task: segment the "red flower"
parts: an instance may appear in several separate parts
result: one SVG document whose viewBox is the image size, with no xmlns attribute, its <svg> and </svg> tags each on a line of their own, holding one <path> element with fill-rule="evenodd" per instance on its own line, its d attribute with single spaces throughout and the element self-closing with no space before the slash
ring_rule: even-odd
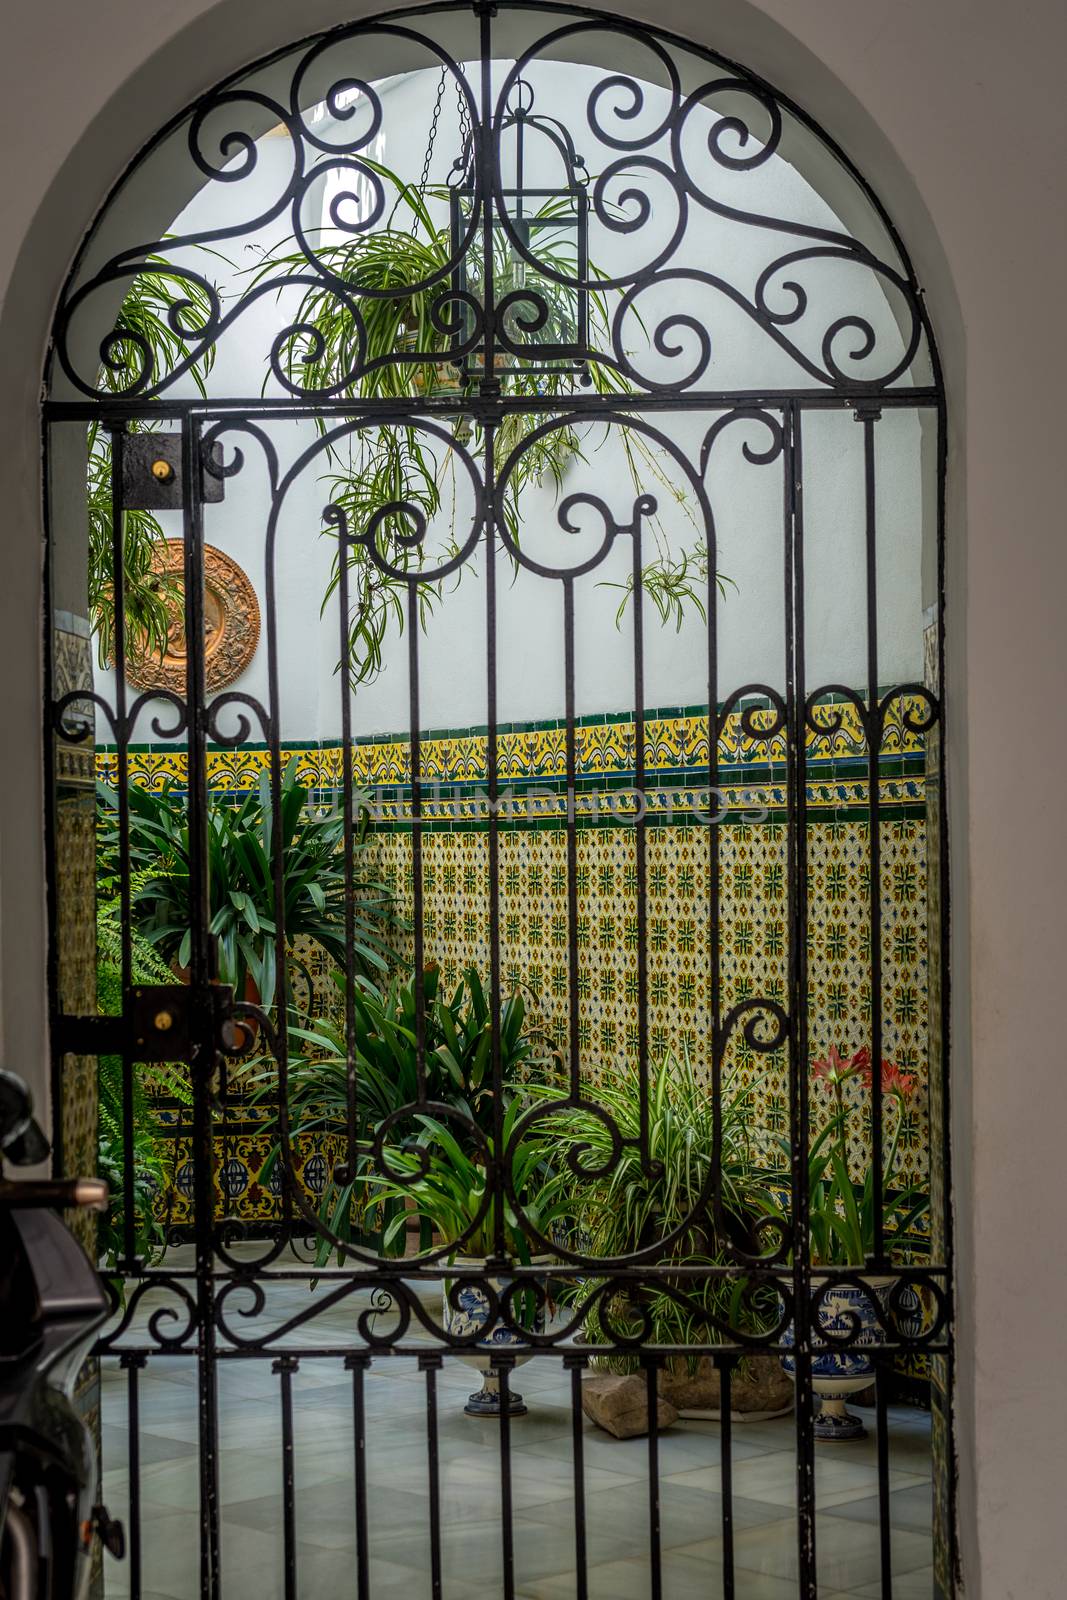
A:
<svg viewBox="0 0 1067 1600">
<path fill-rule="evenodd" d="M 870 1073 L 870 1050 L 865 1046 L 849 1059 L 843 1058 L 835 1046 L 831 1046 L 828 1059 L 815 1060 L 812 1064 L 813 1076 L 831 1083 L 841 1083 L 858 1072 Z"/>
<path fill-rule="evenodd" d="M 881 1062 L 881 1082 L 883 1094 L 895 1094 L 903 1098 L 909 1097 L 917 1085 L 918 1076 L 915 1072 L 904 1069 L 898 1065 L 883 1058 Z M 872 1073 L 868 1051 L 867 1060 L 862 1069 L 866 1086 L 872 1087 Z"/>
</svg>

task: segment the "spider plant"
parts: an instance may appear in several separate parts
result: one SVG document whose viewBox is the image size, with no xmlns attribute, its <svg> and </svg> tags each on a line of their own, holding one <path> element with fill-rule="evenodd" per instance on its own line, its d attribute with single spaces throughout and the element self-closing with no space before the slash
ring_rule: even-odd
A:
<svg viewBox="0 0 1067 1600">
<path fill-rule="evenodd" d="M 461 356 L 450 370 L 450 318 L 466 343 L 470 318 L 449 301 L 453 271 L 460 270 L 464 289 L 479 298 L 477 253 L 456 268 L 450 229 L 433 214 L 451 196 L 448 188 L 409 184 L 388 168 L 363 157 L 387 193 L 395 196 L 383 226 L 335 243 L 326 238 L 315 247 L 316 258 L 357 304 L 363 341 L 346 300 L 327 283 L 306 291 L 292 323 L 296 332 L 282 352 L 288 378 L 310 391 L 335 393 L 350 387 L 363 396 L 407 401 L 446 388 L 476 387 L 478 354 Z M 349 655 L 353 684 L 370 681 L 382 670 L 384 644 L 392 625 L 402 632 L 407 622 L 407 580 L 383 575 L 358 537 L 376 516 L 376 538 L 394 565 L 414 569 L 426 559 L 407 513 L 382 507 L 412 506 L 427 524 L 442 510 L 450 478 L 451 523 L 445 548 L 455 554 L 455 461 L 451 450 L 429 446 L 428 435 L 411 424 L 394 422 L 347 437 L 344 450 L 330 450 L 329 500 L 344 511 L 351 537 L 343 555 L 349 567 Z M 544 308 L 544 324 L 527 340 L 515 305 L 506 318 L 505 332 L 514 344 L 567 344 L 575 338 L 576 292 L 520 260 L 498 228 L 492 245 L 494 284 L 500 297 L 520 287 L 536 293 Z M 501 391 L 506 398 L 558 396 L 564 413 L 579 380 L 605 396 L 624 397 L 632 388 L 611 366 L 593 361 L 576 373 L 574 362 L 546 360 L 534 365 L 503 352 Z M 521 494 L 529 484 L 551 482 L 559 489 L 571 460 L 583 458 L 583 440 L 569 424 L 534 439 L 523 451 L 507 482 L 502 512 L 514 542 L 521 542 Z M 703 612 L 707 583 L 706 556 L 679 554 L 653 518 L 658 552 L 643 574 L 644 586 L 663 618 L 679 621 L 690 602 Z M 576 272 L 576 256 L 561 238 L 556 216 L 572 204 L 568 196 L 547 200 L 525 225 L 540 236 L 536 254 L 544 266 L 564 276 Z M 636 493 L 644 492 L 650 476 L 694 518 L 643 435 L 622 425 L 617 432 Z M 495 446 L 498 463 L 524 444 L 545 420 L 542 412 L 509 409 L 498 429 Z M 253 271 L 255 284 L 274 277 L 280 289 L 308 265 L 303 251 L 271 252 Z M 610 325 L 607 295 L 594 289 L 588 295 L 590 345 L 606 343 Z M 452 424 L 454 436 L 476 453 L 484 447 L 483 427 L 462 414 Z M 440 594 L 440 584 L 422 581 L 417 587 L 419 622 L 424 626 Z M 339 587 L 342 553 L 339 548 L 323 607 Z M 632 594 L 632 577 L 621 586 L 620 619 Z M 591 263 L 588 276 L 601 276 Z"/>
<path fill-rule="evenodd" d="M 154 370 L 167 370 L 186 358 L 199 330 L 210 320 L 211 300 L 207 289 L 157 255 L 149 255 L 122 302 L 113 332 L 109 363 L 100 368 L 97 388 L 108 393 L 123 393 L 123 376 L 137 370 L 148 350 Z M 174 605 L 180 600 L 180 585 L 174 576 L 157 570 L 155 558 L 165 536 L 157 517 L 142 508 L 122 512 L 123 600 L 126 650 L 141 660 L 163 659 Z M 101 667 L 113 658 L 115 650 L 112 451 L 111 435 L 96 419 L 87 428 L 88 609 Z M 189 371 L 201 394 L 206 395 L 205 378 L 214 361 L 214 346 L 209 343 Z M 151 423 L 134 418 L 126 425 L 129 432 L 150 431 Z M 171 319 L 180 306 L 181 319 Z"/>
<path fill-rule="evenodd" d="M 753 1192 L 764 1154 L 762 1137 L 755 1132 L 751 1104 L 759 1083 L 744 1088 L 731 1075 L 723 1080 L 719 1218 L 701 1200 L 711 1172 L 713 1145 L 713 1105 L 709 1085 L 685 1050 L 680 1056 L 668 1053 L 650 1072 L 648 1090 L 648 1156 L 652 1171 L 641 1155 L 641 1096 L 637 1073 L 628 1061 L 609 1067 L 596 1086 L 595 1099 L 615 1125 L 623 1143 L 616 1153 L 609 1128 L 593 1113 L 576 1108 L 552 1115 L 542 1124 L 553 1139 L 556 1211 L 585 1256 L 624 1258 L 680 1230 L 661 1258 L 678 1272 L 630 1299 L 623 1295 L 603 1298 L 604 1277 L 591 1277 L 578 1287 L 574 1304 L 584 1309 L 584 1337 L 592 1343 L 615 1343 L 615 1329 L 636 1335 L 645 1327 L 647 1343 L 670 1345 L 708 1344 L 720 1336 L 715 1319 L 736 1328 L 773 1326 L 777 1302 L 774 1292 L 754 1292 L 746 1277 L 688 1275 L 686 1269 L 727 1264 L 729 1242 L 759 1254 L 758 1207 Z M 533 1085 L 529 1093 L 548 1107 L 563 1094 L 557 1087 Z M 611 1355 L 604 1363 L 619 1371 L 634 1370 L 633 1358 Z"/>
<path fill-rule="evenodd" d="M 358 827 L 354 841 L 354 943 L 348 947 L 345 916 L 344 819 L 339 811 L 310 808 L 307 789 L 298 782 L 296 756 L 284 771 L 276 815 L 268 774 L 236 807 L 213 795 L 208 807 L 207 860 L 210 891 L 210 931 L 217 941 L 220 977 L 243 999 L 250 978 L 265 1009 L 275 1004 L 277 983 L 276 951 L 275 850 L 280 856 L 283 926 L 288 946 L 302 935 L 320 946 L 337 963 L 353 960 L 365 971 L 386 971 L 391 954 L 387 936 L 396 925 L 389 889 L 371 877 L 359 859 L 367 847 L 369 809 L 358 798 Z M 185 804 L 170 785 L 157 792 L 132 784 L 128 790 L 131 862 L 140 875 L 132 899 L 140 931 L 167 961 L 184 968 L 191 957 L 190 844 Z M 105 859 L 113 859 L 118 846 L 118 793 L 109 784 L 97 784 L 103 811 L 102 847 Z M 289 949 L 290 989 L 284 1003 L 293 1005 L 292 972 L 300 973 L 311 990 L 308 965 Z"/>
</svg>

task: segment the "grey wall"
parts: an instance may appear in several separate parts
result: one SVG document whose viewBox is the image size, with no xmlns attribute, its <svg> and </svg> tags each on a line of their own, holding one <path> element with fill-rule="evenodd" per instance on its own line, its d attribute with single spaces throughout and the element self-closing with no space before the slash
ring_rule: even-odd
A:
<svg viewBox="0 0 1067 1600">
<path fill-rule="evenodd" d="M 960 1286 L 961 1513 L 968 1593 L 986 1600 L 1056 1600 L 1062 1593 L 1062 1492 L 1067 1383 L 1060 1169 L 1067 1109 L 1060 1009 L 1063 903 L 1062 599 L 1067 583 L 1062 494 L 1063 52 L 1067 41 L 1062 0 L 938 0 L 721 0 L 713 10 L 690 0 L 618 0 L 615 6 L 714 43 L 793 95 L 843 144 L 886 201 L 916 261 L 946 359 L 952 411 L 949 550 L 950 774 L 953 807 L 954 1109 Z M 39 602 L 41 561 L 37 405 L 50 310 L 64 267 L 112 178 L 166 115 L 256 52 L 291 36 L 294 12 L 286 0 L 173 0 L 165 6 L 140 0 L 55 1 L 8 12 L 0 74 L 5 225 L 0 241 L 0 499 L 5 515 L 0 627 L 9 775 L 0 795 L 0 1052 L 6 1063 L 43 1071 L 43 892 L 40 755 Z M 299 24 L 307 29 L 336 22 L 335 0 L 305 0 Z"/>
</svg>

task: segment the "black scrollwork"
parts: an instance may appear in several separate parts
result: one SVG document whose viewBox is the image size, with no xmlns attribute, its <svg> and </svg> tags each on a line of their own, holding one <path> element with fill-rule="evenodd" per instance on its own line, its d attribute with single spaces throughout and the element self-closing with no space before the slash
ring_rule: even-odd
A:
<svg viewBox="0 0 1067 1600">
<path fill-rule="evenodd" d="M 485 305 L 460 279 L 484 284 L 500 267 L 487 258 L 483 213 L 489 199 L 509 252 L 549 282 L 617 298 L 602 347 L 582 350 L 579 358 L 621 375 L 639 392 L 692 390 L 709 381 L 722 335 L 709 297 L 726 299 L 794 363 L 801 381 L 866 393 L 888 388 L 910 372 L 926 327 L 913 275 L 891 252 L 884 256 L 842 227 L 778 213 L 761 205 L 760 175 L 780 156 L 792 112 L 765 84 L 723 63 L 683 91 L 697 61 L 647 27 L 560 15 L 558 22 L 521 53 L 495 93 L 488 141 L 479 136 L 483 108 L 465 70 L 427 29 L 385 21 L 339 29 L 312 42 L 293 67 L 287 90 L 276 99 L 241 82 L 207 95 L 191 109 L 187 130 L 189 158 L 202 180 L 238 191 L 263 166 L 259 140 L 269 127 L 283 134 L 290 157 L 268 200 L 218 226 L 132 244 L 67 292 L 57 318 L 56 347 L 61 368 L 84 395 L 98 395 L 97 372 L 80 371 L 73 353 L 75 327 L 91 302 L 103 305 L 163 258 L 173 281 L 167 322 L 185 349 L 164 371 L 156 371 L 152 345 L 122 317 L 96 341 L 107 390 L 147 400 L 160 396 L 200 362 L 262 296 L 290 289 L 332 295 L 336 316 L 348 322 L 347 360 L 327 385 L 310 382 L 321 352 L 321 328 L 300 318 L 272 334 L 266 360 L 277 383 L 292 396 L 334 398 L 354 391 L 373 370 L 424 360 L 435 351 L 396 350 L 368 357 L 361 304 L 395 292 L 344 272 L 306 222 L 306 201 L 316 184 L 333 181 L 327 219 L 342 240 L 357 241 L 392 223 L 392 201 L 373 153 L 386 124 L 380 87 L 359 69 L 376 43 L 391 41 L 443 73 L 459 102 L 463 145 L 453 178 L 466 195 L 446 256 L 409 288 L 420 293 L 439 283 L 442 294 L 431 317 L 436 354 L 444 342 L 454 360 L 478 348 L 484 334 Z M 509 138 L 518 122 L 562 163 L 563 185 L 583 195 L 605 259 L 579 251 L 571 263 L 543 249 L 509 204 L 503 173 Z M 604 71 L 587 93 L 584 108 L 562 121 L 558 104 L 542 105 L 534 81 L 540 65 L 576 51 L 595 61 L 621 33 L 635 62 L 628 72 Z M 766 239 L 768 247 L 750 290 L 738 274 L 711 272 L 685 254 L 693 213 L 710 214 Z M 246 277 L 224 305 L 211 279 L 209 251 L 251 239 L 283 217 L 297 251 L 284 271 Z M 539 360 L 551 359 L 553 347 L 535 338 L 547 326 L 548 306 L 532 283 L 500 293 L 493 314 L 496 347 L 512 359 L 536 346 Z M 751 205 L 737 203 L 747 182 L 755 186 Z M 782 235 L 795 239 L 795 249 L 777 251 Z"/>
</svg>

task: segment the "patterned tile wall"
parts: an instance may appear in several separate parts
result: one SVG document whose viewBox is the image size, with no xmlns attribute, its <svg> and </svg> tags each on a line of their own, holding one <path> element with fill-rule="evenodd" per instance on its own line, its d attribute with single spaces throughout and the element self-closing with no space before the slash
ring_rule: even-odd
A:
<svg viewBox="0 0 1067 1600">
<path fill-rule="evenodd" d="M 720 878 L 721 1011 L 756 994 L 785 1001 L 788 958 L 785 735 L 757 738 L 737 712 L 726 718 L 716 743 L 722 826 L 701 826 L 708 812 L 708 714 L 704 707 L 649 712 L 645 720 L 646 900 L 650 1048 L 705 1053 L 711 1006 L 710 849 L 717 848 Z M 503 811 L 500 839 L 500 939 L 505 984 L 525 983 L 536 996 L 531 1011 L 548 1040 L 561 1044 L 565 1036 L 568 997 L 566 819 L 570 808 L 577 819 L 580 1046 L 583 1069 L 592 1080 L 610 1057 L 635 1053 L 637 1041 L 638 868 L 634 828 L 636 727 L 632 716 L 585 718 L 576 729 L 574 794 L 566 793 L 566 730 L 558 723 L 504 728 L 497 739 Z M 857 1049 L 869 1039 L 871 993 L 868 768 L 857 709 L 843 699 L 819 708 L 807 742 L 810 1029 L 812 1055 Z M 911 1179 L 927 1178 L 927 918 L 925 740 L 904 725 L 904 696 L 891 709 L 878 771 L 881 806 L 884 1054 L 919 1074 L 920 1086 L 901 1134 L 902 1166 Z M 422 734 L 420 762 L 425 951 L 451 983 L 468 964 L 489 971 L 486 731 L 467 728 Z M 376 737 L 352 745 L 353 778 L 369 793 L 377 819 L 374 848 L 400 902 L 410 908 L 412 891 L 411 750 L 406 739 Z M 787 1131 L 785 1061 L 755 1053 L 735 1034 L 727 1063 L 753 1092 L 757 1123 L 771 1132 Z M 247 792 L 268 765 L 264 748 L 210 751 L 208 781 L 219 794 Z M 343 780 L 343 750 L 331 745 L 284 751 L 321 800 L 328 801 Z M 150 787 L 186 782 L 184 749 L 159 744 L 131 754 L 132 776 Z M 858 1092 L 853 1161 L 858 1172 L 866 1157 L 862 1096 Z M 98 775 L 114 778 L 114 753 L 99 752 Z M 828 1111 L 828 1097 L 813 1090 L 815 1125 Z M 774 716 L 758 709 L 753 721 L 766 729 Z"/>
</svg>

